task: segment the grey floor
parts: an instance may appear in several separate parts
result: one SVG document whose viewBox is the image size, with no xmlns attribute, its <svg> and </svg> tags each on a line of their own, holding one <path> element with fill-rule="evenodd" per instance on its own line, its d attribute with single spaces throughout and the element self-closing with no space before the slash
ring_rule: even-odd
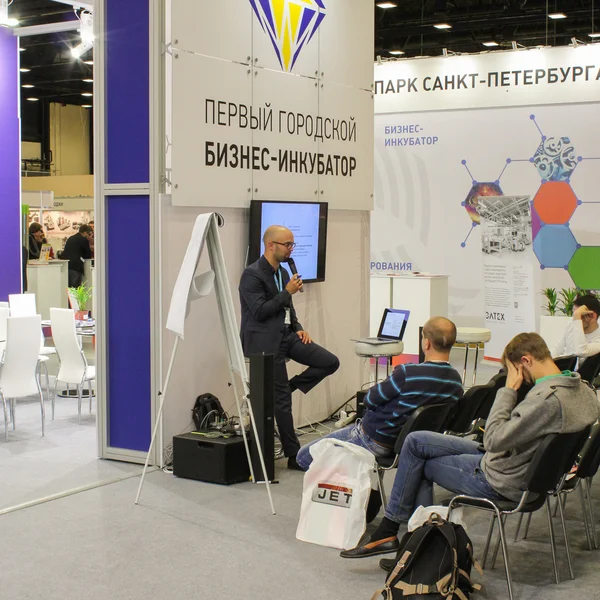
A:
<svg viewBox="0 0 600 600">
<path fill-rule="evenodd" d="M 0 516 L 5 550 L 11 556 L 5 563 L 1 586 L 3 598 L 86 599 L 139 600 L 201 598 L 224 599 L 369 599 L 385 580 L 376 558 L 354 561 L 340 559 L 336 550 L 299 542 L 295 539 L 302 485 L 302 473 L 286 471 L 284 461 L 277 461 L 279 484 L 272 486 L 277 515 L 270 515 L 265 488 L 247 483 L 226 487 L 180 479 L 159 470 L 148 475 L 139 507 L 133 504 L 139 478 L 134 477 L 30 508 Z M 38 407 L 31 402 L 18 407 L 18 437 L 7 444 L 0 442 L 0 476 L 3 506 L 7 497 L 14 503 L 70 487 L 135 475 L 136 466 L 95 460 L 94 418 L 86 414 L 82 425 L 78 427 L 76 403 L 66 399 L 57 406 L 57 418 L 44 439 L 40 438 Z M 576 581 L 568 579 L 562 539 L 558 534 L 562 584 L 554 585 L 545 513 L 535 514 L 528 540 L 509 544 L 517 599 L 562 600 L 569 595 L 573 598 L 600 598 L 600 572 L 597 568 L 600 551 L 587 551 L 579 504 L 573 497 L 567 507 L 568 529 L 574 556 Z M 480 580 L 485 590 L 474 598 L 507 599 L 501 559 L 494 570 L 488 569 Z M 481 554 L 488 521 L 481 513 L 470 512 L 465 517 L 477 554 Z M 498 368 L 482 366 L 479 379 L 485 380 Z M 599 516 L 600 490 L 595 487 L 596 506 Z M 317 434 L 306 434 L 301 441 L 313 440 Z"/>
</svg>

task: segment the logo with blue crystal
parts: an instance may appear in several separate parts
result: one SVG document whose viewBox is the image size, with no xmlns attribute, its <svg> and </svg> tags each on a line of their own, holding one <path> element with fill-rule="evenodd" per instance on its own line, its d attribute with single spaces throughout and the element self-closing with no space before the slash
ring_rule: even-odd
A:
<svg viewBox="0 0 600 600">
<path fill-rule="evenodd" d="M 322 0 L 249 0 L 259 21 L 262 28 L 269 36 L 273 45 L 282 68 L 286 72 L 292 71 L 303 49 L 312 39 L 326 15 L 326 8 Z"/>
</svg>

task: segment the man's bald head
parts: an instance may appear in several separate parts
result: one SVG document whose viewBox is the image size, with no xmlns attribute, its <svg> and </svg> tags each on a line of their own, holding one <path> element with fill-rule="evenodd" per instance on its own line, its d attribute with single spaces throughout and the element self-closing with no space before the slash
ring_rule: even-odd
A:
<svg viewBox="0 0 600 600">
<path fill-rule="evenodd" d="M 449 352 L 455 343 L 457 332 L 455 324 L 445 317 L 433 317 L 425 323 L 423 330 L 423 338 L 429 340 L 434 350 L 438 352 Z"/>
<path fill-rule="evenodd" d="M 282 241 L 282 237 L 287 239 L 291 234 L 293 238 L 292 232 L 286 227 L 279 225 L 273 225 L 268 227 L 265 231 L 263 238 L 263 242 L 266 246 L 269 242 L 278 241 Z"/>
</svg>

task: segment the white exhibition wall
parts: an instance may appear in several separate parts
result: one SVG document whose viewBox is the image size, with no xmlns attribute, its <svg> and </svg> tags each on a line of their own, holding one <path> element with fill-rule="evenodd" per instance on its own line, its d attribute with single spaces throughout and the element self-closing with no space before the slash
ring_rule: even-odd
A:
<svg viewBox="0 0 600 600">
<path fill-rule="evenodd" d="M 309 394 L 293 399 L 297 427 L 326 417 L 366 382 L 370 373 L 355 355 L 352 337 L 368 334 L 369 302 L 369 275 L 368 271 L 370 214 L 373 204 L 373 97 L 372 86 L 373 8 L 371 0 L 319 0 L 309 3 L 239 0 L 215 3 L 208 12 L 204 3 L 173 1 L 167 19 L 167 42 L 170 46 L 166 67 L 166 161 L 170 196 L 162 207 L 161 232 L 163 324 L 166 319 L 171 294 L 197 214 L 216 210 L 224 216 L 227 224 L 219 232 L 239 323 L 238 281 L 245 266 L 248 243 L 248 211 L 250 200 L 324 201 L 329 203 L 326 282 L 306 285 L 304 294 L 293 298 L 299 319 L 312 338 L 340 357 L 341 369 Z M 194 400 L 199 393 L 210 392 L 219 397 L 226 411 L 234 407 L 227 356 L 214 294 L 193 304 L 186 325 L 186 337 L 180 344 L 165 412 L 164 443 L 169 445 L 171 436 L 189 428 Z M 163 374 L 167 367 L 174 339 L 168 331 L 162 339 Z M 299 367 L 289 362 L 290 375 Z"/>
<path fill-rule="evenodd" d="M 543 181 L 557 181 L 568 193 L 569 184 L 574 196 L 555 203 L 549 214 L 539 215 L 541 221 L 554 225 L 543 232 L 553 234 L 533 242 L 535 291 L 547 286 L 571 288 L 575 284 L 566 269 L 577 245 L 600 245 L 600 201 L 597 184 L 599 120 L 598 115 L 600 47 L 581 48 L 563 48 L 401 61 L 375 67 L 376 110 L 375 125 L 375 208 L 371 222 L 371 270 L 399 271 L 410 262 L 413 270 L 449 274 L 449 314 L 459 325 L 484 325 L 483 258 L 480 227 L 476 226 L 463 202 L 487 195 L 528 196 L 534 201 Z M 575 210 L 572 216 L 564 212 L 567 204 Z M 559 169 L 551 176 L 548 170 L 558 165 Z M 536 299 L 537 313 L 544 302 Z M 533 237 L 542 224 L 538 220 Z M 553 267 L 541 269 L 543 262 Z"/>
</svg>

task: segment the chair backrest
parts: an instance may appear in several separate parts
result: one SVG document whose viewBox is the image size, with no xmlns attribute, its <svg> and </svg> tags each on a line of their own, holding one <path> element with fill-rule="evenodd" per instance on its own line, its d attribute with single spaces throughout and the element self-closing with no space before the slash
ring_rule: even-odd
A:
<svg viewBox="0 0 600 600">
<path fill-rule="evenodd" d="M 480 410 L 483 403 L 490 398 L 495 396 L 495 389 L 493 384 L 489 384 L 472 387 L 466 391 L 463 397 L 459 400 L 455 409 L 453 410 L 448 423 L 447 429 L 455 433 L 464 433 L 468 431 L 473 421 L 478 418 L 486 418 L 487 414 L 482 417 L 480 417 Z"/>
<path fill-rule="evenodd" d="M 27 293 L 25 294 L 13 294 L 9 295 L 10 317 L 33 316 L 37 314 L 36 303 L 36 296 L 32 293 Z"/>
<path fill-rule="evenodd" d="M 0 307 L 0 341 L 5 341 L 7 332 L 7 320 L 10 315 L 9 307 Z"/>
<path fill-rule="evenodd" d="M 493 385 L 495 390 L 496 391 L 501 388 L 505 386 L 507 375 L 506 370 L 502 370 L 492 377 L 488 383 Z"/>
<path fill-rule="evenodd" d="M 41 326 L 41 315 L 21 317 L 7 317 L 7 336 L 4 357 L 4 363 L 0 372 L 0 387 L 5 398 L 18 398 L 38 394 L 39 390 L 36 374 L 39 351 L 39 338 Z"/>
<path fill-rule="evenodd" d="M 553 359 L 557 367 L 562 371 L 568 370 L 573 371 L 577 364 L 578 357 L 574 355 L 565 356 L 557 357 Z"/>
<path fill-rule="evenodd" d="M 589 437 L 591 426 L 579 432 L 559 434 L 551 434 L 546 437 L 539 446 L 530 463 L 525 478 L 525 489 L 538 494 L 544 494 L 555 489 L 563 476 L 570 471 L 576 460 L 578 454 Z"/>
<path fill-rule="evenodd" d="M 56 350 L 60 360 L 60 368 L 57 377 L 57 379 L 63 382 L 77 384 L 81 383 L 86 367 L 86 362 L 77 338 L 74 313 L 73 309 L 50 308 L 50 315 L 52 334 Z"/>
<path fill-rule="evenodd" d="M 595 476 L 600 465 L 600 423 L 596 423 L 593 427 L 589 438 L 586 442 L 581 452 L 577 473 L 578 477 L 584 479 Z"/>
<path fill-rule="evenodd" d="M 418 407 L 411 415 L 402 428 L 395 443 L 394 452 L 399 455 L 405 439 L 410 433 L 418 431 L 425 431 L 440 432 L 444 430 L 448 421 L 448 417 L 454 408 L 454 402 L 446 402 L 439 404 L 431 404 Z"/>
<path fill-rule="evenodd" d="M 600 372 L 600 352 L 587 358 L 579 368 L 578 371 L 582 379 L 592 384 Z"/>
</svg>

